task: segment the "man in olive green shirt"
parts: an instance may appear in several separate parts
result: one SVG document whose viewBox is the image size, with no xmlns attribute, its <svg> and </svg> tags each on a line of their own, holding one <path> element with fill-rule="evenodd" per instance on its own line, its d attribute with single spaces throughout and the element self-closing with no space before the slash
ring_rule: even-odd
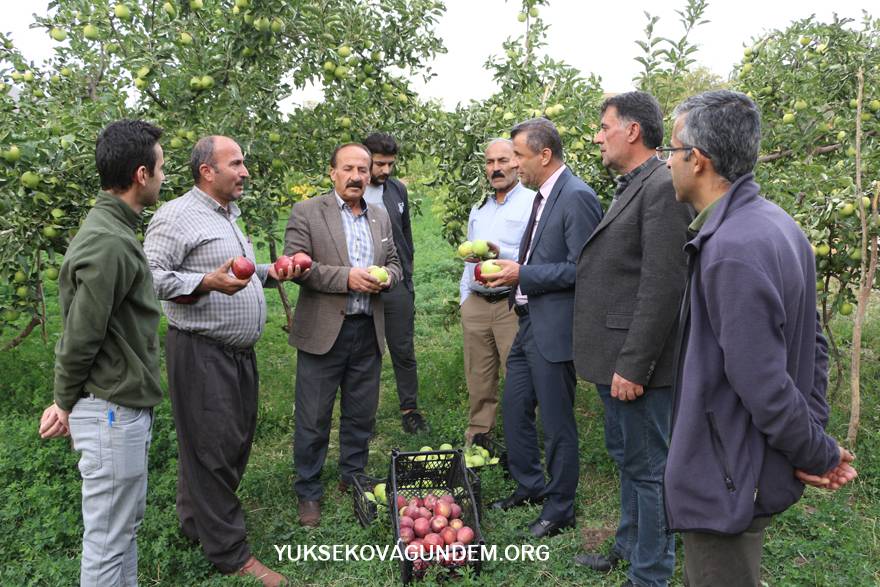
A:
<svg viewBox="0 0 880 587">
<path fill-rule="evenodd" d="M 72 436 L 74 450 L 80 453 L 79 468 L 82 479 L 83 546 L 80 585 L 137 585 L 137 530 L 144 515 L 147 483 L 147 462 L 153 419 L 152 408 L 161 401 L 158 330 L 160 311 L 146 257 L 136 235 L 143 209 L 156 203 L 164 176 L 160 129 L 142 121 L 124 120 L 108 125 L 99 136 L 96 145 L 96 162 L 103 190 L 69 246 L 59 276 L 59 298 L 64 328 L 55 350 L 54 403 L 44 410 L 39 429 L 41 437 Z"/>
</svg>

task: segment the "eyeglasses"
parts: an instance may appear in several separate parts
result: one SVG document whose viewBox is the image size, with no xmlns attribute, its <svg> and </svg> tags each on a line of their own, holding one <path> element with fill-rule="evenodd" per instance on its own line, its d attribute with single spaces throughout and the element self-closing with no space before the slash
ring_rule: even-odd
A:
<svg viewBox="0 0 880 587">
<path fill-rule="evenodd" d="M 693 146 L 671 147 L 672 146 L 664 147 L 655 147 L 656 156 L 662 161 L 668 161 L 674 152 L 679 151 L 689 151 L 700 147 Z M 705 156 L 711 159 L 711 157 L 704 149 L 700 148 L 701 153 Z"/>
<path fill-rule="evenodd" d="M 690 146 L 676 147 L 664 147 L 656 147 L 655 149 L 657 157 L 662 161 L 668 161 L 671 157 L 674 152 L 679 151 L 689 151 L 694 149 L 695 147 Z"/>
</svg>

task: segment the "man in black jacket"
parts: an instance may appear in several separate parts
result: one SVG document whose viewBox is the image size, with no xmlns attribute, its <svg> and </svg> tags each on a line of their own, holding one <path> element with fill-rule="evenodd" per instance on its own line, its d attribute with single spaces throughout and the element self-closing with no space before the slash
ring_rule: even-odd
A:
<svg viewBox="0 0 880 587">
<path fill-rule="evenodd" d="M 414 346 L 414 304 L 413 263 L 414 251 L 407 189 L 401 182 L 391 177 L 399 149 L 396 141 L 391 135 L 376 132 L 368 136 L 364 142 L 372 154 L 371 181 L 363 196 L 369 205 L 378 205 L 384 207 L 391 221 L 394 242 L 403 272 L 403 278 L 400 284 L 383 293 L 386 330 L 386 340 L 394 368 L 404 432 L 411 433 L 428 430 L 427 423 L 417 409 L 418 380 Z"/>
<path fill-rule="evenodd" d="M 620 521 L 611 555 L 585 554 L 576 557 L 577 562 L 600 571 L 608 571 L 620 560 L 630 561 L 629 580 L 635 585 L 665 587 L 674 569 L 674 539 L 667 533 L 663 499 L 663 476 L 669 442 L 672 402 L 673 330 L 685 282 L 686 265 L 683 248 L 692 212 L 689 206 L 677 202 L 668 168 L 654 155 L 663 138 L 663 118 L 657 99 L 644 92 L 629 92 L 609 98 L 602 106 L 601 126 L 596 136 L 604 165 L 619 174 L 613 202 L 578 257 L 574 320 L 574 362 L 578 375 L 595 384 L 604 403 L 606 447 L 620 469 Z"/>
</svg>

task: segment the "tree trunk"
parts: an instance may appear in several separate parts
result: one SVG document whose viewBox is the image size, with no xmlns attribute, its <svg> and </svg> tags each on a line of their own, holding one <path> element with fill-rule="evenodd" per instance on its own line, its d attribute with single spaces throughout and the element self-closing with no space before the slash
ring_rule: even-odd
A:
<svg viewBox="0 0 880 587">
<path fill-rule="evenodd" d="M 292 314 L 289 302 L 283 282 L 279 281 L 276 286 L 286 315 L 286 324 L 281 328 L 286 332 L 290 333 L 292 326 Z M 270 256 L 273 260 L 277 258 L 277 251 L 274 239 L 270 237 L 269 240 L 269 244 Z"/>
</svg>

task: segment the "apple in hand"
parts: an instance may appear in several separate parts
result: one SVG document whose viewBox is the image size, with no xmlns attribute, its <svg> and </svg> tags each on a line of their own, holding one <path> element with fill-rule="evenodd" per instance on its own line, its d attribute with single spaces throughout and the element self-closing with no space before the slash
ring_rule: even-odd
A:
<svg viewBox="0 0 880 587">
<path fill-rule="evenodd" d="M 309 255 L 304 252 L 297 252 L 292 258 L 292 263 L 294 266 L 299 266 L 302 272 L 304 272 L 312 267 L 312 259 Z"/>
<path fill-rule="evenodd" d="M 389 274 L 385 268 L 373 265 L 373 266 L 368 267 L 368 271 L 380 284 L 384 284 L 388 283 L 389 279 Z"/>
<path fill-rule="evenodd" d="M 494 274 L 499 272 L 502 270 L 501 266 L 497 264 L 492 260 L 488 260 L 476 265 L 474 271 L 475 279 L 484 283 L 486 282 L 484 276 Z"/>
<path fill-rule="evenodd" d="M 292 272 L 294 269 L 292 258 L 283 254 L 282 256 L 278 257 L 274 263 L 274 267 L 277 274 L 280 275 L 289 271 Z"/>
<path fill-rule="evenodd" d="M 235 258 L 232 265 L 232 272 L 237 279 L 249 279 L 254 273 L 256 268 L 253 262 L 248 258 L 240 256 Z"/>
</svg>

